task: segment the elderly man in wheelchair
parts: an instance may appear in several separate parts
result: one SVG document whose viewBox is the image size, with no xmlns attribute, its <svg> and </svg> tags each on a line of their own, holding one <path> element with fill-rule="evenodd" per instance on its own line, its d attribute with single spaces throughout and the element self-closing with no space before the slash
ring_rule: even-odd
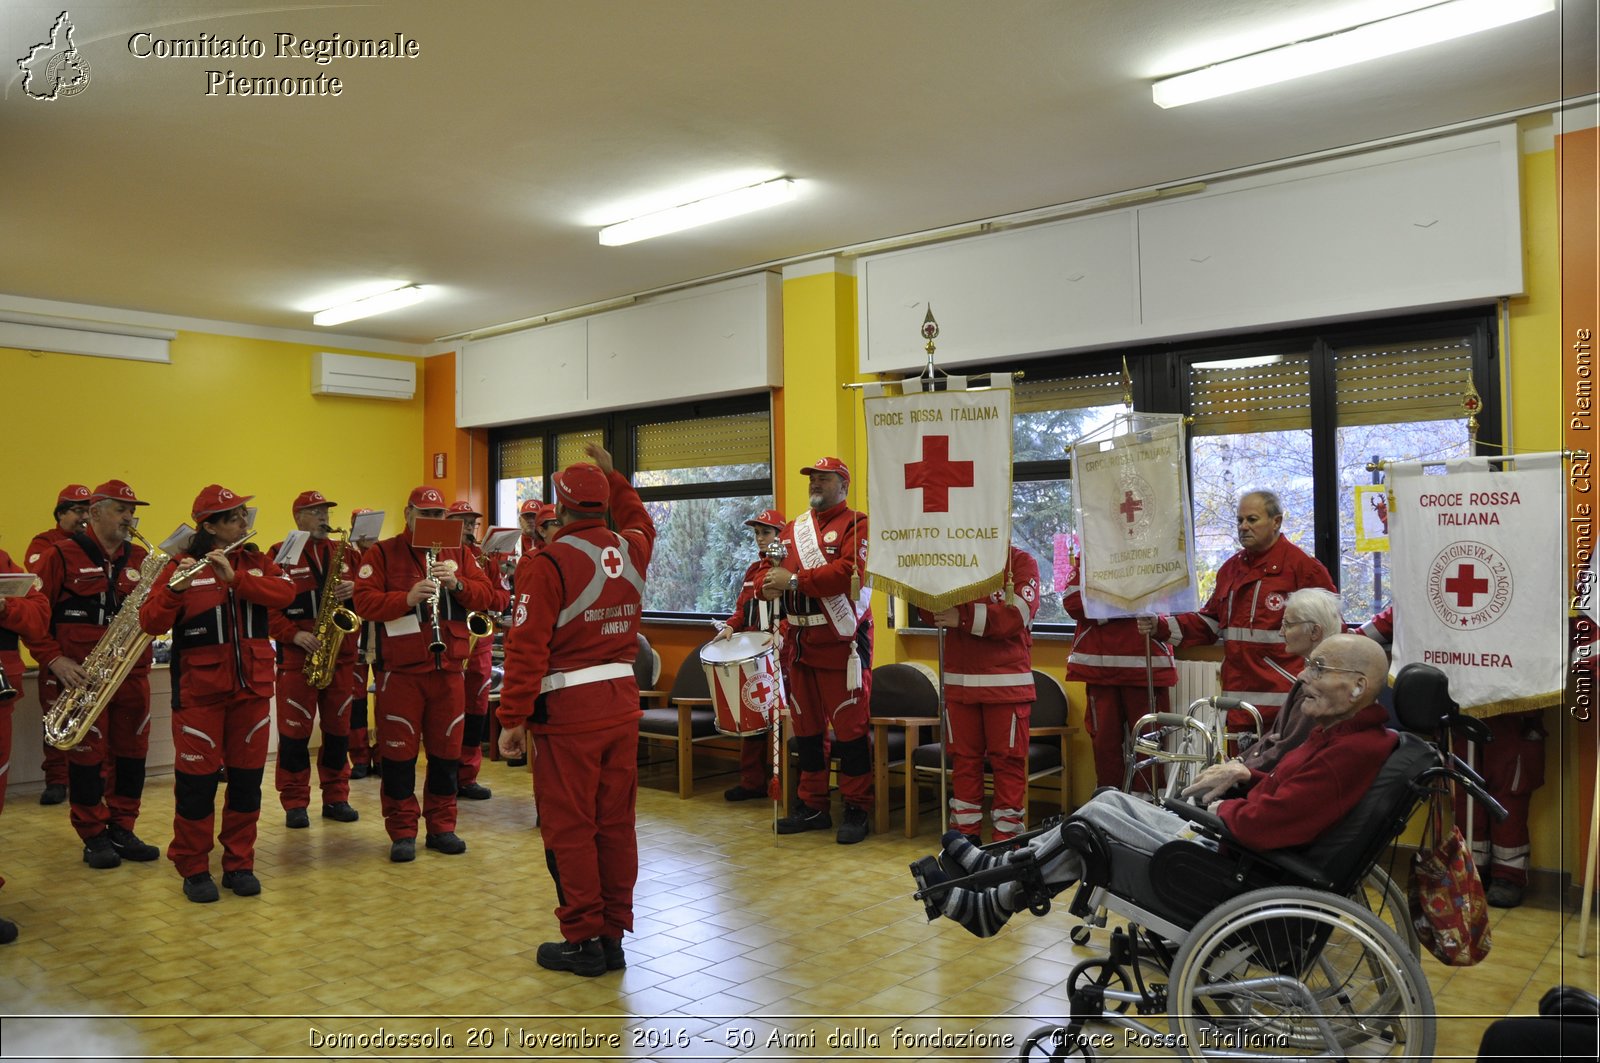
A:
<svg viewBox="0 0 1600 1063">
<path fill-rule="evenodd" d="M 1310 655 L 1302 711 L 1316 722 L 1312 734 L 1269 773 L 1254 773 L 1242 797 L 1227 796 L 1209 811 L 1171 798 L 1161 808 L 1133 795 L 1103 790 L 1061 824 L 1035 833 L 1023 848 L 996 853 L 947 834 L 942 853 L 911 865 L 930 920 L 943 914 L 982 938 L 996 933 L 1017 910 L 1046 914 L 1054 895 L 1079 882 L 1070 911 L 1103 927 L 1108 911 L 1129 921 L 1112 934 L 1108 957 L 1081 962 L 1069 977 L 1070 1021 L 1031 1036 L 1021 1058 L 1038 1049 L 1052 1059 L 1091 1059 L 1097 1046 L 1165 1047 L 1193 1059 L 1227 1056 L 1337 1059 L 1357 1055 L 1429 1056 L 1434 1036 L 1432 994 L 1415 954 L 1369 907 L 1362 881 L 1438 778 L 1481 789 L 1430 742 L 1389 730 L 1378 698 L 1388 667 L 1382 649 L 1361 636 L 1340 634 L 1324 640 Z M 1423 665 L 1396 684 L 1402 721 L 1408 728 L 1443 734 L 1454 714 L 1441 674 Z M 1092 1019 L 1123 1027 L 1121 1040 L 1097 1039 L 1083 1030 Z M 1161 1032 L 1126 1014 L 1131 1007 L 1138 1016 L 1169 1012 L 1168 1032 Z"/>
</svg>

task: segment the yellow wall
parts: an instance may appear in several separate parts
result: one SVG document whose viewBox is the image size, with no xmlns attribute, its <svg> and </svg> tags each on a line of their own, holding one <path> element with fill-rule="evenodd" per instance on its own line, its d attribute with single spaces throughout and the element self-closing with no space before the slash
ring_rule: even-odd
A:
<svg viewBox="0 0 1600 1063">
<path fill-rule="evenodd" d="M 396 532 L 408 491 L 419 482 L 423 402 L 311 395 L 311 355 L 331 348 L 185 332 L 172 340 L 170 365 L 0 348 L 0 376 L 9 405 L 0 546 L 18 560 L 33 535 L 51 526 L 56 494 L 69 481 L 93 486 L 111 478 L 125 479 L 150 505 L 141 509 L 141 531 L 156 542 L 189 516 L 199 488 L 215 481 L 237 492 L 257 495 L 259 542 L 266 547 L 293 527 L 290 506 L 298 492 L 316 488 L 340 504 L 333 517 L 339 527 L 352 506 L 387 510 L 386 533 Z"/>
</svg>

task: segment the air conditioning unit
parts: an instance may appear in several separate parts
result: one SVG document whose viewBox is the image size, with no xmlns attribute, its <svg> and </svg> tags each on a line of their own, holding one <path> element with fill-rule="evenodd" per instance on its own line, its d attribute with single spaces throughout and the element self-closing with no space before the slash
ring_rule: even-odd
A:
<svg viewBox="0 0 1600 1063">
<path fill-rule="evenodd" d="M 411 360 L 375 358 L 320 352 L 312 356 L 312 394 L 346 395 L 410 401 L 416 393 L 416 363 Z"/>
</svg>

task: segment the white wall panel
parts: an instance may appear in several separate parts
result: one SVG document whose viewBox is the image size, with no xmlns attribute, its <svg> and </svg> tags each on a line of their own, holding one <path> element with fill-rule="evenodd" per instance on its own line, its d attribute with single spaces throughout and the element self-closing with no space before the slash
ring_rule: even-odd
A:
<svg viewBox="0 0 1600 1063">
<path fill-rule="evenodd" d="M 457 358 L 457 427 L 497 425 L 563 415 L 583 408 L 587 402 L 587 321 L 575 320 L 466 343 Z"/>
<path fill-rule="evenodd" d="M 1121 212 L 877 255 L 864 259 L 858 272 L 858 303 L 861 308 L 860 368 L 866 373 L 918 368 L 926 362 L 919 330 L 930 303 L 941 328 L 936 358 L 953 363 L 1042 352 L 1113 341 L 1139 325 L 1134 215 Z"/>
</svg>

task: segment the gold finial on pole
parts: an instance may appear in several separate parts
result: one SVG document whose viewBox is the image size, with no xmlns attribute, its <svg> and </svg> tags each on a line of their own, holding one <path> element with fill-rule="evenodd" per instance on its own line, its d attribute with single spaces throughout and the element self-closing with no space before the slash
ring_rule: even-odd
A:
<svg viewBox="0 0 1600 1063">
<path fill-rule="evenodd" d="M 927 368 L 930 376 L 933 368 L 933 358 L 935 350 L 935 345 L 934 341 L 939 334 L 939 327 L 932 313 L 930 302 L 920 331 L 926 342 L 925 350 L 928 358 Z"/>
<path fill-rule="evenodd" d="M 1123 389 L 1122 401 L 1125 407 L 1130 410 L 1134 408 L 1133 383 L 1125 354 L 1121 361 L 1121 381 Z"/>
<path fill-rule="evenodd" d="M 1467 427 L 1469 435 L 1469 445 L 1476 447 L 1476 438 L 1479 428 L 1478 415 L 1481 411 L 1482 405 L 1482 400 L 1473 383 L 1469 380 L 1466 393 L 1463 397 L 1461 407 L 1467 418 Z"/>
</svg>

